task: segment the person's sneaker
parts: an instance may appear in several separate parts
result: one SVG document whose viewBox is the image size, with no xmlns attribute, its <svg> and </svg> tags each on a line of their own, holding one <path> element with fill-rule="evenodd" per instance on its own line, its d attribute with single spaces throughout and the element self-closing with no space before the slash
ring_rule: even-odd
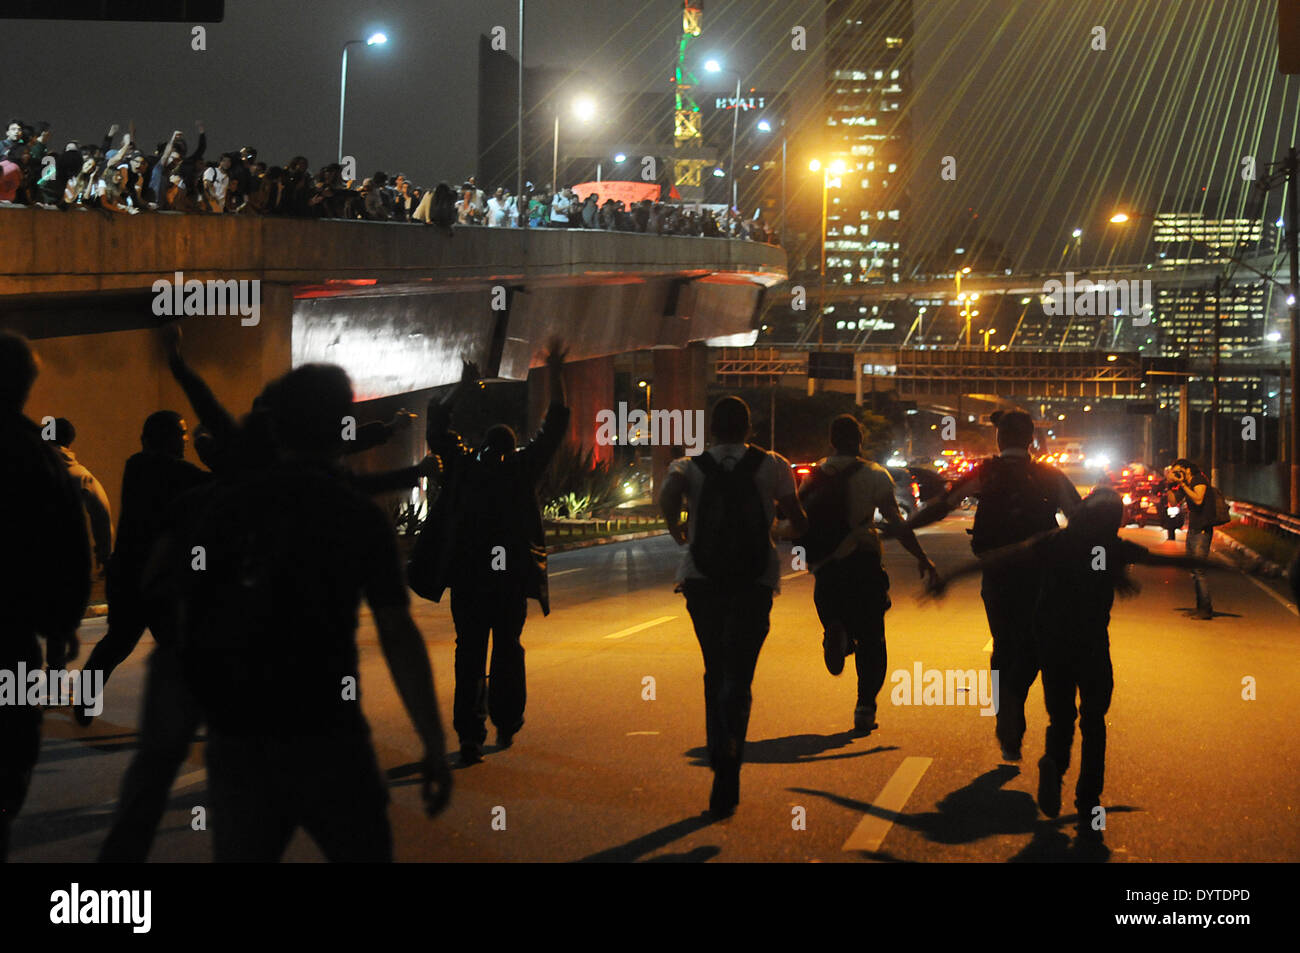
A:
<svg viewBox="0 0 1300 953">
<path fill-rule="evenodd" d="M 1104 842 L 1104 831 L 1095 829 L 1092 827 L 1093 813 L 1091 808 L 1078 808 L 1079 814 L 1076 826 L 1076 836 L 1078 843 L 1086 845 L 1098 845 Z"/>
<path fill-rule="evenodd" d="M 84 728 L 90 726 L 95 716 L 89 713 L 85 705 L 75 704 L 71 706 L 73 718 L 77 725 Z"/>
<path fill-rule="evenodd" d="M 482 763 L 483 759 L 481 747 L 474 744 L 462 744 L 460 747 L 460 758 L 462 766 L 467 766 Z"/>
<path fill-rule="evenodd" d="M 1049 756 L 1045 755 L 1038 761 L 1039 778 L 1038 783 L 1037 802 L 1044 815 L 1050 818 L 1055 818 L 1059 816 L 1061 804 L 1061 774 L 1054 759 Z"/>
<path fill-rule="evenodd" d="M 1021 745 L 999 739 L 1003 761 L 1013 762 L 1017 762 L 1021 760 Z"/>
<path fill-rule="evenodd" d="M 825 631 L 823 641 L 824 662 L 829 673 L 835 677 L 843 673 L 847 648 L 847 634 L 841 622 L 832 622 Z"/>
<path fill-rule="evenodd" d="M 1214 616 L 1213 610 L 1200 610 L 1198 609 L 1192 613 L 1191 618 L 1201 620 L 1212 620 Z"/>
<path fill-rule="evenodd" d="M 878 727 L 875 717 L 876 711 L 875 707 L 857 706 L 854 712 L 854 733 L 860 736 L 866 736 Z"/>
</svg>

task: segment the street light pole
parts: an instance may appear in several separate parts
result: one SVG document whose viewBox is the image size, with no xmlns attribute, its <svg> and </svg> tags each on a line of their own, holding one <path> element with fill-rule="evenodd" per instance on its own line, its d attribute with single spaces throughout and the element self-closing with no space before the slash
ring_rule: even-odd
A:
<svg viewBox="0 0 1300 953">
<path fill-rule="evenodd" d="M 1297 151 L 1294 145 L 1288 151 L 1286 162 L 1287 202 L 1286 236 L 1289 262 L 1289 307 L 1291 342 L 1290 395 L 1290 438 L 1288 447 L 1290 459 L 1290 511 L 1294 514 L 1300 513 L 1300 454 L 1296 453 L 1300 445 L 1300 416 L 1297 412 L 1297 395 L 1300 391 L 1300 293 L 1300 242 L 1297 237 L 1300 226 L 1300 204 L 1297 200 L 1297 188 L 1300 184 Z"/>
<path fill-rule="evenodd" d="M 528 228 L 528 198 L 524 193 L 525 182 L 524 165 L 523 91 L 524 87 L 524 44 L 525 0 L 519 0 L 518 9 L 518 54 L 517 99 L 517 188 L 515 202 L 519 208 L 518 223 L 521 228 Z"/>
<path fill-rule="evenodd" d="M 1220 332 L 1221 322 L 1220 303 L 1223 280 L 1222 275 L 1216 275 L 1214 285 L 1213 343 L 1210 441 L 1209 459 L 1211 471 L 1211 483 L 1215 486 L 1219 486 L 1218 447 L 1218 424 L 1220 393 Z"/>
<path fill-rule="evenodd" d="M 730 166 L 733 201 L 731 206 L 736 207 L 738 198 L 735 161 L 738 123 L 738 118 L 740 107 L 741 78 L 737 73 L 736 80 L 736 92 L 733 107 L 733 130 L 731 147 Z"/>
<path fill-rule="evenodd" d="M 344 121 L 346 89 L 346 78 L 348 46 L 361 41 L 354 40 L 345 42 L 342 51 L 341 84 L 339 111 L 338 156 L 337 161 L 342 165 L 343 157 L 343 143 Z"/>
<path fill-rule="evenodd" d="M 553 162 L 552 171 L 551 190 L 554 194 L 559 191 L 558 186 L 558 142 L 560 122 L 560 109 L 558 100 L 555 105 L 555 112 L 553 138 Z"/>
<path fill-rule="evenodd" d="M 343 141 L 345 106 L 348 46 L 364 43 L 368 45 L 384 44 L 388 41 L 385 33 L 377 32 L 365 40 L 351 40 L 344 42 L 342 50 L 341 79 L 339 111 L 338 161 L 341 165 L 343 161 Z"/>
</svg>

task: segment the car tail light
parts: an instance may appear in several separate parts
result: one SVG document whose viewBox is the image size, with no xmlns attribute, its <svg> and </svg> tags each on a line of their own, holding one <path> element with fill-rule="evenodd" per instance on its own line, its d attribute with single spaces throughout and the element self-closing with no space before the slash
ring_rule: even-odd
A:
<svg viewBox="0 0 1300 953">
<path fill-rule="evenodd" d="M 1125 494 L 1122 498 L 1123 504 L 1127 506 L 1133 502 L 1133 497 L 1129 494 Z"/>
</svg>

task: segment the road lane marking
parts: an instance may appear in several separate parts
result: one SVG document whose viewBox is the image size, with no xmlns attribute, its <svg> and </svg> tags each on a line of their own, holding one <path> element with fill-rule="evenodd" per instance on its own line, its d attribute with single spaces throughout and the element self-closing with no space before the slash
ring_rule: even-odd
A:
<svg viewBox="0 0 1300 953">
<path fill-rule="evenodd" d="M 661 733 L 658 731 L 634 731 L 627 733 L 627 736 L 656 736 Z"/>
<path fill-rule="evenodd" d="M 922 757 L 907 757 L 888 781 L 873 805 L 878 811 L 899 814 L 934 759 Z M 868 812 L 842 846 L 842 851 L 877 851 L 893 825 L 893 817 L 884 817 Z"/>
<path fill-rule="evenodd" d="M 200 769 L 177 778 L 172 787 L 172 791 L 176 791 L 184 788 L 196 783 L 206 780 L 206 769 Z"/>
<path fill-rule="evenodd" d="M 624 637 L 664 623 L 676 619 L 678 616 L 664 616 L 638 625 L 627 628 L 611 634 L 606 635 L 602 638 L 609 639 L 615 639 Z"/>
<path fill-rule="evenodd" d="M 548 578 L 553 578 L 567 574 L 585 570 L 588 567 L 579 567 L 558 571 L 548 573 Z"/>
<path fill-rule="evenodd" d="M 983 651 L 992 653 L 991 652 L 993 648 L 993 640 L 991 636 L 983 647 Z"/>
<path fill-rule="evenodd" d="M 1277 601 L 1294 615 L 1300 615 L 1300 613 L 1295 605 L 1287 601 L 1278 593 L 1252 576 L 1246 576 L 1250 581 Z"/>
</svg>

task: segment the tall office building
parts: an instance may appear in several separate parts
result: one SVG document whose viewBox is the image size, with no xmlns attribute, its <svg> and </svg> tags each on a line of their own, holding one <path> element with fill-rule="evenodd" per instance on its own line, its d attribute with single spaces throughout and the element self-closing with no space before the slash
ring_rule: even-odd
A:
<svg viewBox="0 0 1300 953">
<path fill-rule="evenodd" d="M 825 164 L 844 163 L 843 174 L 828 173 L 826 245 L 827 282 L 880 284 L 898 282 L 906 256 L 905 236 L 907 208 L 904 181 L 911 161 L 909 104 L 913 93 L 911 71 L 913 36 L 911 0 L 827 0 L 826 20 L 828 46 L 825 106 Z"/>
</svg>

